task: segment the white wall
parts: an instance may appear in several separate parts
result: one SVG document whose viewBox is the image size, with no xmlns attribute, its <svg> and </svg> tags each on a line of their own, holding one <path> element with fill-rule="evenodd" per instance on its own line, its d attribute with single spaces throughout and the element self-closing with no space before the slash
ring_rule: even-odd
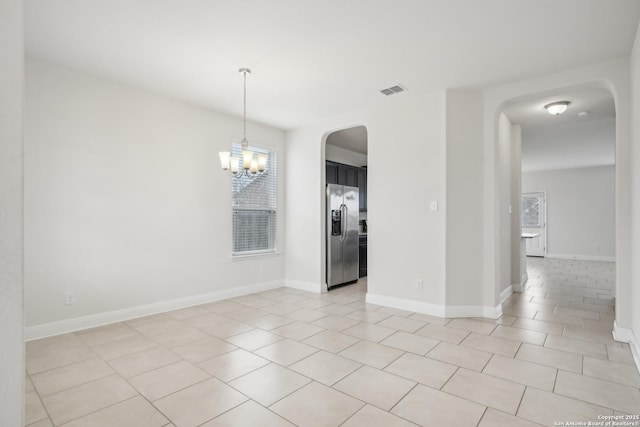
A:
<svg viewBox="0 0 640 427">
<path fill-rule="evenodd" d="M 324 281 L 324 223 L 325 169 L 324 146 L 320 143 L 327 129 L 320 128 L 305 128 L 286 132 L 286 161 L 285 165 L 286 183 L 286 197 L 290 202 L 286 204 L 285 257 L 285 283 L 289 286 L 318 292 L 322 290 Z"/>
<path fill-rule="evenodd" d="M 444 167 L 444 93 L 440 92 L 421 99 L 414 99 L 409 92 L 397 98 L 382 101 L 379 107 L 312 126 L 287 132 L 287 199 L 296 203 L 287 203 L 287 245 L 286 278 L 289 285 L 318 290 L 325 281 L 324 224 L 324 138 L 333 131 L 359 125 L 366 125 L 368 136 L 368 286 L 369 294 L 415 302 L 424 308 L 429 304 L 437 304 L 440 308 L 444 302 Z M 429 203 L 433 199 L 441 204 L 438 212 L 429 212 Z M 420 159 L 420 167 L 408 167 L 408 159 Z M 423 279 L 424 290 L 415 289 L 415 279 Z M 317 224 L 322 224 L 322 229 L 317 229 Z"/>
<path fill-rule="evenodd" d="M 615 260 L 615 166 L 598 166 L 594 167 L 540 171 L 523 173 L 522 182 L 523 192 L 546 191 L 547 219 L 547 256 L 567 258 L 601 260 Z"/>
<path fill-rule="evenodd" d="M 228 290 L 248 285 L 281 283 L 284 276 L 284 255 L 231 260 L 231 178 L 220 170 L 217 152 L 229 148 L 233 139 L 241 136 L 241 120 L 33 59 L 28 59 L 26 78 L 25 167 L 25 265 L 26 318 L 29 326 Z M 250 143 L 280 151 L 280 160 L 284 161 L 284 135 L 280 130 L 248 123 Z M 279 250 L 283 251 L 284 205 L 284 171 L 279 170 Z M 64 292 L 73 292 L 78 300 L 75 305 L 64 305 Z"/>
<path fill-rule="evenodd" d="M 511 173 L 512 169 L 511 165 L 512 157 L 512 125 L 508 118 L 504 114 L 500 114 L 498 121 L 498 168 L 499 198 L 496 212 L 499 223 L 499 238 L 498 242 L 499 264 L 498 289 L 499 293 L 508 288 L 511 284 L 511 228 L 512 196 L 511 192 L 512 178 Z"/>
<path fill-rule="evenodd" d="M 482 110 L 482 93 L 478 91 L 447 90 L 446 97 L 446 303 L 448 308 L 455 311 L 454 307 L 467 306 L 483 306 L 483 289 L 477 278 L 482 276 L 484 267 L 482 254 L 483 200 L 483 171 L 482 116 L 477 112 Z"/>
<path fill-rule="evenodd" d="M 616 125 L 614 117 L 583 122 L 546 126 L 527 127 L 522 132 L 523 145 L 522 150 L 522 171 L 527 172 L 539 170 L 552 170 L 615 164 Z"/>
<path fill-rule="evenodd" d="M 629 324 L 620 324 L 621 328 L 628 328 L 627 338 L 631 341 L 631 345 L 636 361 L 636 365 L 640 367 L 640 311 L 640 273 L 640 25 L 634 43 L 631 59 L 631 98 L 632 102 L 631 119 L 632 126 L 631 131 L 632 151 L 631 156 L 632 174 L 632 192 L 630 197 L 632 204 L 632 218 L 631 237 L 632 241 L 631 276 L 629 306 L 634 308 L 631 312 L 631 318 Z"/>
<path fill-rule="evenodd" d="M 521 271 L 521 240 L 522 231 L 521 220 L 521 194 L 522 180 L 521 176 L 522 172 L 521 166 L 522 162 L 521 154 L 522 140 L 522 131 L 520 125 L 511 125 L 511 160 L 510 164 L 511 172 L 511 219 L 511 284 L 516 285 L 516 289 L 520 289 L 523 271 Z"/>
<path fill-rule="evenodd" d="M 403 106 L 392 111 L 379 110 L 372 114 L 367 125 L 369 140 L 367 183 L 368 196 L 368 255 L 367 266 L 369 293 L 418 302 L 416 309 L 429 308 L 426 304 L 445 305 L 445 285 L 446 187 L 445 92 L 438 92 L 417 100 L 414 105 Z M 416 279 L 422 280 L 425 286 L 420 291 L 414 287 Z M 438 212 L 430 211 L 430 201 L 438 202 Z M 409 162 L 414 162 L 418 166 L 411 167 Z"/>
<path fill-rule="evenodd" d="M 22 216 L 23 178 L 23 125 L 23 17 L 22 2 L 17 0 L 8 0 L 0 3 L 0 89 L 0 347 L 0 424 L 4 426 L 23 426 L 24 400 L 24 355 L 23 278 L 23 223 Z"/>
</svg>

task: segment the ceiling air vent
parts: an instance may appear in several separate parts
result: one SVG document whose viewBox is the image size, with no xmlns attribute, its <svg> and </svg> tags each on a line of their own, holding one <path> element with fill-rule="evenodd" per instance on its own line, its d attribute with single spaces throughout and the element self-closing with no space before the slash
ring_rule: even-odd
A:
<svg viewBox="0 0 640 427">
<path fill-rule="evenodd" d="M 396 85 L 391 87 L 380 90 L 381 93 L 387 96 L 406 91 L 407 89 L 401 85 Z"/>
</svg>

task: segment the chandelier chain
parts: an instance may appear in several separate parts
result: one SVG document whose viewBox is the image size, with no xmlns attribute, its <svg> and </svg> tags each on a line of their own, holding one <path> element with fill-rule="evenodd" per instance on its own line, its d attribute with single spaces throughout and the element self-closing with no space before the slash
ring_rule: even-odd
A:
<svg viewBox="0 0 640 427">
<path fill-rule="evenodd" d="M 238 71 L 243 74 L 243 138 L 241 144 L 244 150 L 248 150 L 248 141 L 246 137 L 246 106 L 247 90 L 246 86 L 247 74 L 252 72 L 247 68 L 242 68 Z"/>
</svg>

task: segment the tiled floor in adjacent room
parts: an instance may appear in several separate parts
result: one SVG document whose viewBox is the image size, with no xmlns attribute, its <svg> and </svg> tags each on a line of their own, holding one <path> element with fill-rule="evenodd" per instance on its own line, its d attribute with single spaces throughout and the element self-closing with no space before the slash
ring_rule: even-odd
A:
<svg viewBox="0 0 640 427">
<path fill-rule="evenodd" d="M 32 426 L 133 426 L 137 427 L 186 426 L 382 426 L 553 426 L 555 421 L 597 421 L 599 415 L 640 414 L 640 381 L 628 345 L 612 341 L 614 263 L 557 260 L 529 258 L 527 291 L 512 296 L 503 306 L 504 315 L 498 319 L 441 319 L 364 303 L 366 282 L 348 286 L 321 295 L 283 288 L 27 343 L 27 425 Z"/>
</svg>

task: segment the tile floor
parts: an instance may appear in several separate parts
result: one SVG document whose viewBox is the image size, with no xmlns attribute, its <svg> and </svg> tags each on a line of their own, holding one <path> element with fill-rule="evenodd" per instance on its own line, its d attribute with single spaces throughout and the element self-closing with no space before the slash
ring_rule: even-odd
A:
<svg viewBox="0 0 640 427">
<path fill-rule="evenodd" d="M 283 288 L 27 343 L 26 417 L 28 426 L 130 426 L 134 427 L 189 426 L 430 426 L 553 426 L 555 421 L 597 421 L 600 415 L 640 414 L 640 379 L 627 344 L 612 341 L 614 265 L 610 263 L 529 258 L 527 291 L 513 295 L 503 305 L 504 315 L 498 319 L 443 319 L 364 303 L 366 281 L 320 295 Z"/>
</svg>

